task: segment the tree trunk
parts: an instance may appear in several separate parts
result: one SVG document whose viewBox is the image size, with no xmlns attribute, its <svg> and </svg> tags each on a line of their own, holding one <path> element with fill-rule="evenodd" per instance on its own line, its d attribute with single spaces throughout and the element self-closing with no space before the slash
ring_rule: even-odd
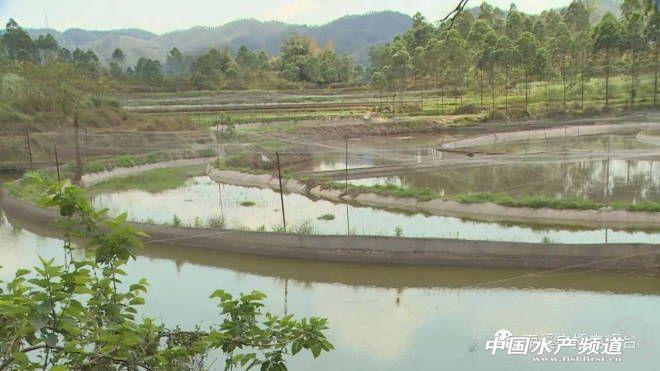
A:
<svg viewBox="0 0 660 371">
<path fill-rule="evenodd" d="M 462 79 L 461 84 L 461 86 L 459 92 L 459 96 L 460 104 L 459 108 L 463 106 L 463 93 L 465 89 L 465 79 Z"/>
<path fill-rule="evenodd" d="M 491 116 L 494 117 L 495 107 L 495 95 L 494 76 L 494 72 L 492 66 L 491 68 L 490 78 L 491 92 L 491 101 L 492 103 Z"/>
<path fill-rule="evenodd" d="M 563 58 L 562 57 L 561 68 L 562 78 L 563 98 L 563 103 L 564 109 L 566 106 L 566 78 L 565 63 Z"/>
<path fill-rule="evenodd" d="M 609 47 L 607 47 L 606 49 L 606 53 L 605 84 L 605 107 L 609 106 L 609 84 L 610 64 L 610 56 Z"/>
<path fill-rule="evenodd" d="M 654 59 L 655 72 L 654 75 L 654 94 L 653 99 L 654 109 L 657 105 L 657 99 L 658 71 L 658 49 L 657 44 L 655 48 Z"/>
<path fill-rule="evenodd" d="M 435 81 L 435 90 L 436 98 L 437 100 L 438 84 L 438 75 L 437 71 L 434 75 Z M 439 114 L 440 110 L 439 101 L 435 101 L 437 102 L 436 107 L 436 108 Z"/>
<path fill-rule="evenodd" d="M 480 105 L 483 110 L 483 70 L 480 70 Z"/>
<path fill-rule="evenodd" d="M 424 90 L 422 89 L 420 93 L 420 109 L 423 114 L 424 111 Z"/>
<path fill-rule="evenodd" d="M 508 107 L 508 93 L 509 73 L 509 68 L 507 65 L 505 68 L 505 83 L 504 87 L 505 99 L 505 114 L 507 120 L 509 118 Z"/>
<path fill-rule="evenodd" d="M 441 89 L 441 112 L 443 115 L 445 110 L 444 99 L 444 91 L 445 89 L 444 84 Z"/>
<path fill-rule="evenodd" d="M 528 98 L 529 86 L 528 75 L 528 71 L 525 67 L 524 75 L 525 73 L 525 111 L 527 114 L 528 110 Z"/>
<path fill-rule="evenodd" d="M 582 69 L 581 74 L 581 96 L 581 103 L 580 101 L 581 111 L 585 110 L 584 109 L 584 69 Z"/>
<path fill-rule="evenodd" d="M 631 53 L 631 69 L 630 73 L 631 77 L 630 86 L 630 109 L 632 109 L 634 105 L 635 97 L 635 64 L 636 54 L 634 50 L 632 50 Z"/>
<path fill-rule="evenodd" d="M 74 134 L 75 138 L 74 144 L 76 163 L 76 168 L 73 180 L 75 184 L 80 184 L 82 177 L 82 163 L 79 140 L 80 128 L 77 112 L 74 117 Z"/>
</svg>

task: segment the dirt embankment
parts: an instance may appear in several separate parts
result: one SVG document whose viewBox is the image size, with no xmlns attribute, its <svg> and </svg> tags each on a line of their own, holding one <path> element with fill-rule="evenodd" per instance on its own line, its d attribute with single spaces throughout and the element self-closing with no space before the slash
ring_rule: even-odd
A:
<svg viewBox="0 0 660 371">
<path fill-rule="evenodd" d="M 444 239 L 356 236 L 323 236 L 251 232 L 210 229 L 186 228 L 132 223 L 146 233 L 145 243 L 164 244 L 184 248 L 199 248 L 232 253 L 294 259 L 375 264 L 441 265 L 447 266 L 561 269 L 600 269 L 620 271 L 641 271 L 656 273 L 660 268 L 660 248 L 652 245 L 612 244 L 605 248 L 601 245 L 523 243 L 488 241 L 475 241 Z M 8 217 L 29 221 L 43 227 L 53 228 L 61 217 L 56 210 L 44 209 L 9 196 L 7 190 L 0 190 L 2 206 Z"/>
<path fill-rule="evenodd" d="M 648 135 L 640 133 L 636 137 L 637 140 L 643 143 L 652 145 L 656 146 L 660 146 L 660 136 L 656 136 Z"/>
<path fill-rule="evenodd" d="M 632 212 L 621 210 L 560 210 L 544 208 L 539 209 L 506 207 L 490 203 L 478 204 L 465 204 L 455 201 L 438 199 L 429 201 L 419 201 L 413 198 L 402 198 L 380 195 L 372 193 L 347 193 L 342 190 L 327 189 L 319 185 L 310 186 L 295 179 L 289 179 L 282 182 L 285 192 L 304 194 L 335 202 L 348 202 L 370 207 L 387 208 L 410 212 L 421 212 L 434 215 L 470 218 L 487 221 L 531 223 L 554 225 L 593 227 L 605 227 L 617 229 L 634 228 L 655 228 L 660 227 L 660 213 Z M 228 170 L 220 170 L 214 169 L 208 174 L 215 182 L 279 190 L 278 179 L 266 174 L 255 175 Z"/>
<path fill-rule="evenodd" d="M 567 137 L 577 137 L 586 135 L 590 135 L 614 133 L 626 130 L 634 129 L 645 130 L 649 128 L 656 128 L 660 127 L 660 123 L 619 123 L 615 124 L 601 124 L 585 126 L 569 126 L 512 132 L 498 133 L 488 134 L 449 143 L 445 143 L 442 147 L 448 149 L 452 149 L 479 146 L 497 144 L 516 141 L 549 139 Z"/>
</svg>

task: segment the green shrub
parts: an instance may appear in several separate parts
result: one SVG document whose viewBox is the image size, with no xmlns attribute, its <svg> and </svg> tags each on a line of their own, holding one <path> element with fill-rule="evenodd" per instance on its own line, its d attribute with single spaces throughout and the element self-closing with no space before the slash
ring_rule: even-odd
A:
<svg viewBox="0 0 660 371">
<path fill-rule="evenodd" d="M 172 221 L 172 225 L 175 227 L 180 227 L 182 224 L 182 222 L 180 218 L 176 215 L 174 215 Z"/>
<path fill-rule="evenodd" d="M 136 166 L 137 163 L 135 157 L 134 157 L 130 155 L 124 155 L 117 158 L 115 163 L 117 167 L 131 167 Z"/>
</svg>

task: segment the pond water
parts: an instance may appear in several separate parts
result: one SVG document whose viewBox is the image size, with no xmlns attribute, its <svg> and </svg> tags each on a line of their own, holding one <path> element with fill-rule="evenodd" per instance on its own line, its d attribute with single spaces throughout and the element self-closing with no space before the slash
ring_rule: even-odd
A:
<svg viewBox="0 0 660 371">
<path fill-rule="evenodd" d="M 558 137 L 540 140 L 536 139 L 524 141 L 514 141 L 497 143 L 472 147 L 468 148 L 477 151 L 484 151 L 494 153 L 507 153 L 522 154 L 568 152 L 599 152 L 652 149 L 656 149 L 659 147 L 644 143 L 636 139 L 636 135 L 639 133 L 640 129 L 628 129 L 618 131 L 616 134 L 603 134 L 567 137 Z"/>
<path fill-rule="evenodd" d="M 215 289 L 222 288 L 235 294 L 256 289 L 268 294 L 265 310 L 282 315 L 285 311 L 301 316 L 319 316 L 328 318 L 330 323 L 329 338 L 336 350 L 315 360 L 306 354 L 291 361 L 291 370 L 434 370 L 441 367 L 453 370 L 621 370 L 647 371 L 656 370 L 660 360 L 657 341 L 660 331 L 660 277 L 631 274 L 592 272 L 533 272 L 518 270 L 474 269 L 339 264 L 307 262 L 233 255 L 200 249 L 182 249 L 164 246 L 147 246 L 141 255 L 127 266 L 126 283 L 134 283 L 144 276 L 150 283 L 143 314 L 163 321 L 170 326 L 180 325 L 188 328 L 197 323 L 208 325 L 218 320 L 218 310 L 208 296 Z M 624 351 L 622 362 L 609 363 L 534 362 L 531 356 L 492 356 L 485 349 L 486 342 L 501 328 L 521 335 L 554 334 L 559 335 L 624 333 L 635 337 L 637 349 Z M 0 216 L 0 279 L 8 279 L 16 269 L 36 265 L 38 255 L 60 259 L 61 253 L 58 232 Z M 217 361 L 213 369 L 222 369 L 222 361 Z"/>
<path fill-rule="evenodd" d="M 334 203 L 323 200 L 313 200 L 300 194 L 288 194 L 284 197 L 287 225 L 302 233 L 327 234 L 347 234 L 392 236 L 398 233 L 407 237 L 429 237 L 528 242 L 586 243 L 604 243 L 606 236 L 609 242 L 660 243 L 660 232 L 638 231 L 616 231 L 601 229 L 589 229 L 575 230 L 520 224 L 504 224 L 464 220 L 459 218 L 405 213 L 388 210 Z M 224 218 L 226 228 L 271 231 L 280 227 L 282 223 L 280 195 L 274 190 L 217 184 L 206 176 L 192 178 L 182 187 L 156 194 L 135 190 L 101 194 L 94 197 L 94 204 L 98 207 L 108 208 L 112 214 L 128 213 L 130 220 L 160 224 L 173 223 L 175 215 L 184 225 L 205 226 L 213 219 Z M 322 220 L 324 215 L 332 216 L 334 220 Z"/>
<path fill-rule="evenodd" d="M 513 196 L 528 195 L 540 195 L 561 198 L 584 198 L 604 202 L 611 201 L 632 202 L 660 200 L 660 161 L 646 160 L 630 160 L 616 159 L 594 160 L 586 159 L 572 162 L 551 161 L 538 163 L 520 163 L 500 165 L 477 165 L 454 167 L 446 169 L 405 172 L 400 175 L 352 180 L 350 183 L 359 185 L 392 184 L 413 188 L 429 188 L 444 196 L 450 197 L 463 194 L 484 192 L 505 193 Z"/>
<path fill-rule="evenodd" d="M 405 163 L 418 163 L 446 158 L 459 157 L 455 155 L 437 151 L 444 143 L 465 138 L 467 134 L 460 135 L 456 134 L 429 134 L 425 135 L 368 137 L 362 138 L 348 138 L 348 168 L 358 168 Z M 346 142 L 334 140 L 319 141 L 321 147 L 317 148 L 313 147 L 308 148 L 304 151 L 310 151 L 313 155 L 311 162 L 306 164 L 299 164 L 294 169 L 298 171 L 318 171 L 341 170 L 346 168 Z"/>
</svg>

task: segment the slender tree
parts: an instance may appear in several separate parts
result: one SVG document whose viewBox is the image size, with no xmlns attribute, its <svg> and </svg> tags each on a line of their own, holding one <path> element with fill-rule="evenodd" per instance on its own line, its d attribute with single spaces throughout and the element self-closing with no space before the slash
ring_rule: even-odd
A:
<svg viewBox="0 0 660 371">
<path fill-rule="evenodd" d="M 533 33 L 527 31 L 522 33 L 516 44 L 516 60 L 523 70 L 525 89 L 525 105 L 524 111 L 528 113 L 529 87 L 529 82 L 530 74 L 533 69 L 536 62 L 536 52 L 538 47 L 536 39 Z"/>
<path fill-rule="evenodd" d="M 612 57 L 621 45 L 622 37 L 621 25 L 614 15 L 608 12 L 603 17 L 599 23 L 595 27 L 593 33 L 594 47 L 594 51 L 602 53 L 604 58 L 605 80 L 605 105 L 609 107 L 609 83 L 611 71 Z"/>
</svg>

